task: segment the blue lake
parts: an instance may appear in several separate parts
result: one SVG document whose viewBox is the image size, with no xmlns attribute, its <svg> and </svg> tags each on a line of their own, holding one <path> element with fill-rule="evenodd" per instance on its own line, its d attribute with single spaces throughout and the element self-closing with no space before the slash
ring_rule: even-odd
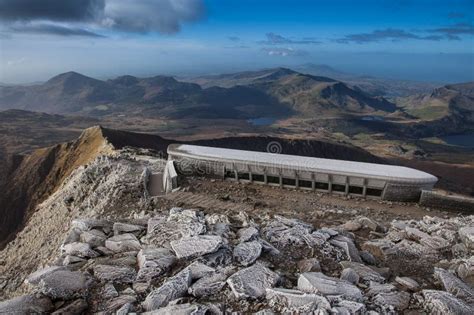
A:
<svg viewBox="0 0 474 315">
<path fill-rule="evenodd" d="M 266 117 L 262 117 L 260 118 L 256 118 L 247 120 L 248 123 L 255 126 L 266 126 L 271 125 L 277 120 L 276 118 Z"/>
<path fill-rule="evenodd" d="M 447 143 L 447 144 L 472 148 L 474 148 L 474 132 L 470 134 L 453 135 L 442 137 L 441 139 Z"/>
</svg>

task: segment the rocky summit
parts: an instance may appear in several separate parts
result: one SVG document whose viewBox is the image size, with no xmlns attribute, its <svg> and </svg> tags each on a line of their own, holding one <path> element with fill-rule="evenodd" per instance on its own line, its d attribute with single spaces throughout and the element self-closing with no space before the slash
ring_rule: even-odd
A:
<svg viewBox="0 0 474 315">
<path fill-rule="evenodd" d="M 472 253 L 472 229 L 474 216 L 450 219 L 426 217 L 419 221 L 394 221 L 386 228 L 367 218 L 361 217 L 337 226 L 316 228 L 306 222 L 277 215 L 261 218 L 253 218 L 245 212 L 227 215 L 174 207 L 168 211 L 154 211 L 146 215 L 117 219 L 78 218 L 71 222 L 69 232 L 57 252 L 57 258 L 28 276 L 24 284 L 25 294 L 0 303 L 0 314 L 28 314 L 37 313 L 72 314 L 210 314 L 247 313 L 270 314 L 395 314 L 399 313 L 472 314 L 474 309 L 474 263 Z M 361 241 L 353 235 L 354 230 L 362 229 L 364 224 L 376 232 L 379 237 Z M 157 225 L 163 233 L 163 237 L 156 238 Z M 420 277 L 419 268 L 425 268 L 426 277 Z"/>
</svg>

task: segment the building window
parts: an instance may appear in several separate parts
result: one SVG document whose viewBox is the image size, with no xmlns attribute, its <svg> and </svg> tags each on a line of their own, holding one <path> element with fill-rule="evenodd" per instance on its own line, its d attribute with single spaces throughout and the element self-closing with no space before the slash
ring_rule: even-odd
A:
<svg viewBox="0 0 474 315">
<path fill-rule="evenodd" d="M 312 183 L 311 181 L 303 180 L 299 180 L 299 187 L 304 188 L 312 188 Z"/>
<path fill-rule="evenodd" d="M 333 184 L 332 187 L 332 191 L 339 192 L 345 192 L 345 185 L 335 184 Z"/>
<path fill-rule="evenodd" d="M 264 175 L 256 174 L 252 174 L 252 180 L 256 182 L 264 182 Z"/>
<path fill-rule="evenodd" d="M 355 186 L 349 186 L 349 192 L 350 194 L 361 195 L 363 194 L 363 187 Z"/>
<path fill-rule="evenodd" d="M 224 176 L 224 178 L 230 178 L 235 179 L 235 172 L 232 170 L 226 170 Z"/>
<path fill-rule="evenodd" d="M 250 180 L 250 174 L 248 173 L 238 173 L 238 179 L 241 180 Z"/>
<path fill-rule="evenodd" d="M 326 190 L 326 192 L 329 188 L 329 184 L 327 183 L 319 182 L 315 182 L 315 188 L 321 190 Z"/>
<path fill-rule="evenodd" d="M 296 181 L 295 179 L 287 178 L 283 178 L 282 181 L 283 181 L 283 185 L 286 186 L 296 186 Z"/>
<path fill-rule="evenodd" d="M 267 176 L 267 182 L 270 184 L 279 184 L 280 182 L 280 181 L 279 177 L 275 176 Z"/>
<path fill-rule="evenodd" d="M 381 189 L 371 188 L 367 188 L 366 193 L 368 196 L 381 197 L 382 195 L 383 190 Z"/>
</svg>

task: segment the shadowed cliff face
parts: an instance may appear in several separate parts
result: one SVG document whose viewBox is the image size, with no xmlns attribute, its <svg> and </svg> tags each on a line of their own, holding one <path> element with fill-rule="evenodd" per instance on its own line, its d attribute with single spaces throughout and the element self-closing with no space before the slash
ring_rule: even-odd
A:
<svg viewBox="0 0 474 315">
<path fill-rule="evenodd" d="M 86 164 L 102 154 L 113 154 L 113 150 L 128 147 L 144 148 L 153 150 L 165 158 L 168 145 L 179 142 L 153 135 L 133 133 L 97 127 L 93 127 L 85 130 L 77 140 L 47 148 L 37 150 L 26 156 L 3 157 L 7 162 L 0 171 L 0 178 L 4 179 L 0 184 L 3 192 L 0 196 L 0 249 L 4 246 L 26 222 L 34 211 L 35 207 L 53 193 L 73 170 L 82 165 Z M 384 161 L 361 149 L 343 145 L 311 140 L 293 140 L 270 137 L 236 137 L 227 138 L 192 141 L 191 144 L 267 152 L 269 144 L 276 143 L 281 149 L 280 153 L 315 157 L 352 160 L 366 162 L 383 163 Z"/>
</svg>

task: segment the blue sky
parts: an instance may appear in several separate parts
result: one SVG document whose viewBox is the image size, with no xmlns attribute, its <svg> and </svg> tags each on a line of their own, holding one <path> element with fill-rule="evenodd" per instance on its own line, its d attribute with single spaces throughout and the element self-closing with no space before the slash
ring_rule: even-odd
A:
<svg viewBox="0 0 474 315">
<path fill-rule="evenodd" d="M 474 81 L 474 0 L 428 1 L 418 0 L 380 1 L 231 0 L 0 0 L 0 82 L 15 83 L 41 81 L 59 73 L 72 70 L 96 77 L 105 78 L 126 74 L 145 76 L 160 74 L 191 75 L 228 72 L 278 66 L 292 66 L 306 63 L 327 64 L 342 71 L 401 79 L 446 82 Z"/>
</svg>

